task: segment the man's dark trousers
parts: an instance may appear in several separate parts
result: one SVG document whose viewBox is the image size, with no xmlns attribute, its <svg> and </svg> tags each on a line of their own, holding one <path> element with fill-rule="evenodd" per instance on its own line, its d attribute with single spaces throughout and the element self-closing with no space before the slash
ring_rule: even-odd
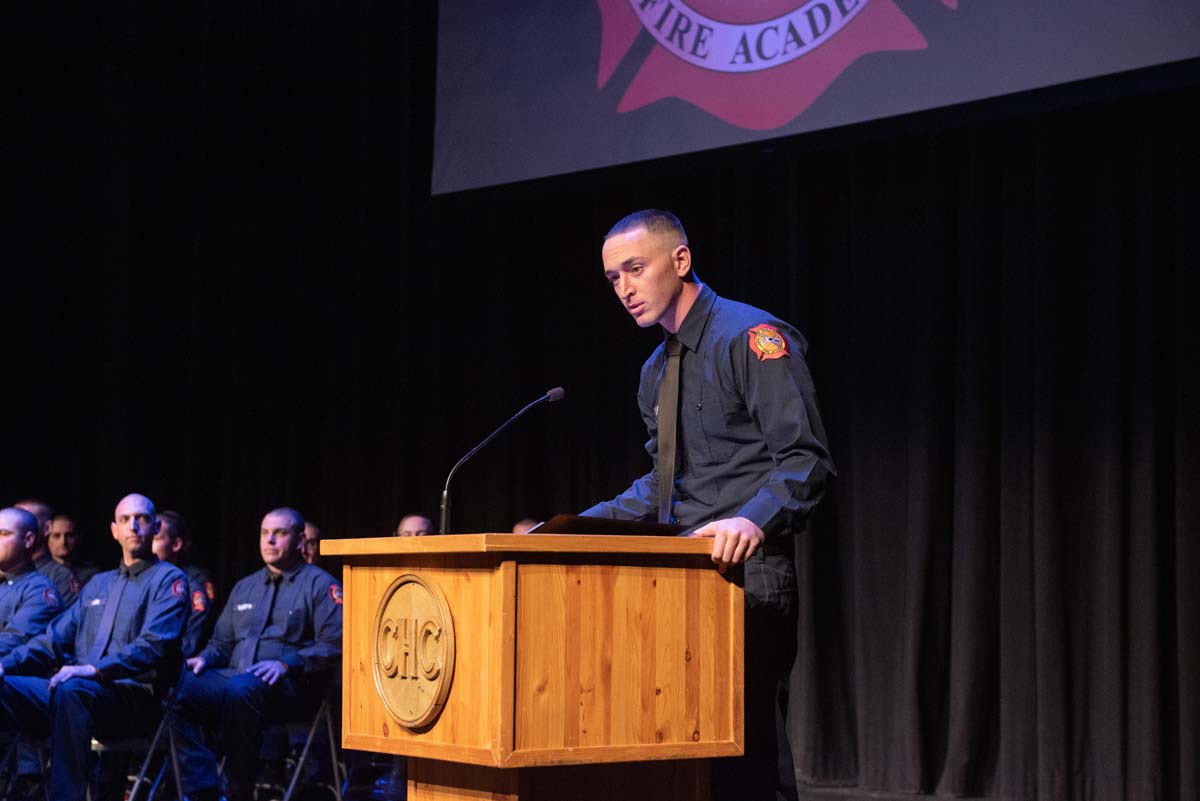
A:
<svg viewBox="0 0 1200 801">
<path fill-rule="evenodd" d="M 51 737 L 51 764 L 47 789 L 50 801 L 82 801 L 86 797 L 92 737 L 100 739 L 144 734 L 157 726 L 161 716 L 161 704 L 149 687 L 130 680 L 122 680 L 104 684 L 88 678 L 72 678 L 50 691 L 48 679 L 34 677 L 5 675 L 0 681 L 0 730 L 23 732 L 35 737 Z"/>
<path fill-rule="evenodd" d="M 219 734 L 219 748 L 226 757 L 224 773 L 227 779 L 230 798 L 245 798 L 252 792 L 259 759 L 262 727 L 265 722 L 302 720 L 315 713 L 323 698 L 327 677 L 283 676 L 273 685 L 268 685 L 254 674 L 227 668 L 206 670 L 198 676 L 187 670 L 180 684 L 179 699 L 182 714 L 178 717 L 176 730 L 181 736 L 178 748 L 184 793 L 191 794 L 217 787 L 216 756 L 205 743 L 202 728 Z"/>
</svg>

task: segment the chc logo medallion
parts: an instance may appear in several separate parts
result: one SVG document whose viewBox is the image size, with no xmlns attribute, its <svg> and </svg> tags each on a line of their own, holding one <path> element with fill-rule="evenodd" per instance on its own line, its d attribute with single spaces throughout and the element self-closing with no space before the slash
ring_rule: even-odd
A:
<svg viewBox="0 0 1200 801">
<path fill-rule="evenodd" d="M 434 582 L 412 573 L 402 575 L 392 583 L 382 597 L 376 617 L 373 669 L 377 690 L 390 714 L 407 728 L 421 728 L 433 722 L 444 707 L 452 682 L 455 658 L 455 640 L 452 616 L 444 594 Z"/>
</svg>

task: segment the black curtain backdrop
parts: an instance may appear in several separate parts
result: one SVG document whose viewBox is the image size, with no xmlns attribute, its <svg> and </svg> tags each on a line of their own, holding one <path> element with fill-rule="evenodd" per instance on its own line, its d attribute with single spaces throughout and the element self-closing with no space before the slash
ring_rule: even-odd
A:
<svg viewBox="0 0 1200 801">
<path fill-rule="evenodd" d="M 10 10 L 16 92 L 8 126 L 17 142 L 5 168 L 14 191 L 4 271 L 6 391 L 0 501 L 36 494 L 81 517 L 94 560 L 116 559 L 106 528 L 117 498 L 136 489 L 193 521 L 200 556 L 227 586 L 257 565 L 257 522 L 269 507 L 291 503 L 334 536 L 385 534 L 409 510 L 433 515 L 446 469 L 495 425 L 550 386 L 566 386 L 567 401 L 539 410 L 483 451 L 456 479 L 454 530 L 506 530 L 517 518 L 577 510 L 617 492 L 648 467 L 634 396 L 639 368 L 659 334 L 636 329 L 601 280 L 599 239 L 618 216 L 646 205 L 674 208 L 689 227 L 699 274 L 720 293 L 771 309 L 804 331 L 839 474 L 796 554 L 801 579 L 801 647 L 792 682 L 791 730 L 801 790 L 817 799 L 924 795 L 1091 801 L 1200 798 L 1200 503 L 1200 382 L 1196 365 L 1200 203 L 1196 82 L 1096 83 L 1085 101 L 1007 102 L 784 143 L 429 199 L 435 7 L 427 3 L 125 3 L 37 3 Z"/>
</svg>

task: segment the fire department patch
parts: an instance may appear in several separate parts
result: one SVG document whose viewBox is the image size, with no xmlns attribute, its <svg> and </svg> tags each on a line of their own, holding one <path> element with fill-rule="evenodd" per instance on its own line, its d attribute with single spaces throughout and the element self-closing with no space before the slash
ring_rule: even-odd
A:
<svg viewBox="0 0 1200 801">
<path fill-rule="evenodd" d="M 186 594 L 186 587 L 183 579 L 176 579 L 172 585 L 172 595 L 175 597 L 184 597 Z"/>
<path fill-rule="evenodd" d="M 206 581 L 204 585 L 204 591 L 207 596 L 208 600 L 215 600 L 215 591 L 213 583 L 210 581 Z"/>
<path fill-rule="evenodd" d="M 207 600 L 203 591 L 197 590 L 192 593 L 192 607 L 194 611 L 199 612 L 205 611 L 207 607 Z"/>
<path fill-rule="evenodd" d="M 343 592 L 341 586 L 335 584 L 331 584 L 329 590 L 330 597 L 335 604 L 342 605 L 343 601 Z"/>
<path fill-rule="evenodd" d="M 44 591 L 44 599 L 51 608 L 57 608 L 59 604 L 59 600 L 57 595 L 54 590 L 50 588 L 46 588 Z"/>
<path fill-rule="evenodd" d="M 786 339 L 778 329 L 766 324 L 761 324 L 748 330 L 749 342 L 751 349 L 758 357 L 759 361 L 770 359 L 778 359 L 788 355 L 788 344 Z"/>
</svg>

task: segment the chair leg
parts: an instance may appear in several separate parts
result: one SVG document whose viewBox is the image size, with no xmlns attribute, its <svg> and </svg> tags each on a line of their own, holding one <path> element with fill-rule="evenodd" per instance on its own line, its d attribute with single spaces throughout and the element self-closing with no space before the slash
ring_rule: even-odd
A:
<svg viewBox="0 0 1200 801">
<path fill-rule="evenodd" d="M 149 748 L 138 773 L 127 797 L 127 801 L 137 801 L 138 792 L 146 781 L 146 776 L 149 770 L 153 757 L 157 750 L 165 729 L 169 734 L 170 717 L 171 713 L 169 708 L 163 715 L 152 739 Z M 151 795 L 153 797 L 153 788 Z"/>
<path fill-rule="evenodd" d="M 323 701 L 311 725 L 301 753 L 282 801 L 290 801 L 306 760 L 318 726 L 321 721 L 322 717 L 329 714 L 329 701 Z"/>
<path fill-rule="evenodd" d="M 180 768 L 174 728 L 168 730 L 169 746 L 169 754 L 171 762 L 177 797 L 182 801 L 184 797 L 184 791 L 182 785 Z"/>
<path fill-rule="evenodd" d="M 342 801 L 342 792 L 345 780 L 338 757 L 338 753 L 333 722 L 333 712 L 326 701 L 325 713 L 326 733 L 329 745 L 331 770 L 333 777 L 333 789 L 337 801 Z"/>
</svg>

